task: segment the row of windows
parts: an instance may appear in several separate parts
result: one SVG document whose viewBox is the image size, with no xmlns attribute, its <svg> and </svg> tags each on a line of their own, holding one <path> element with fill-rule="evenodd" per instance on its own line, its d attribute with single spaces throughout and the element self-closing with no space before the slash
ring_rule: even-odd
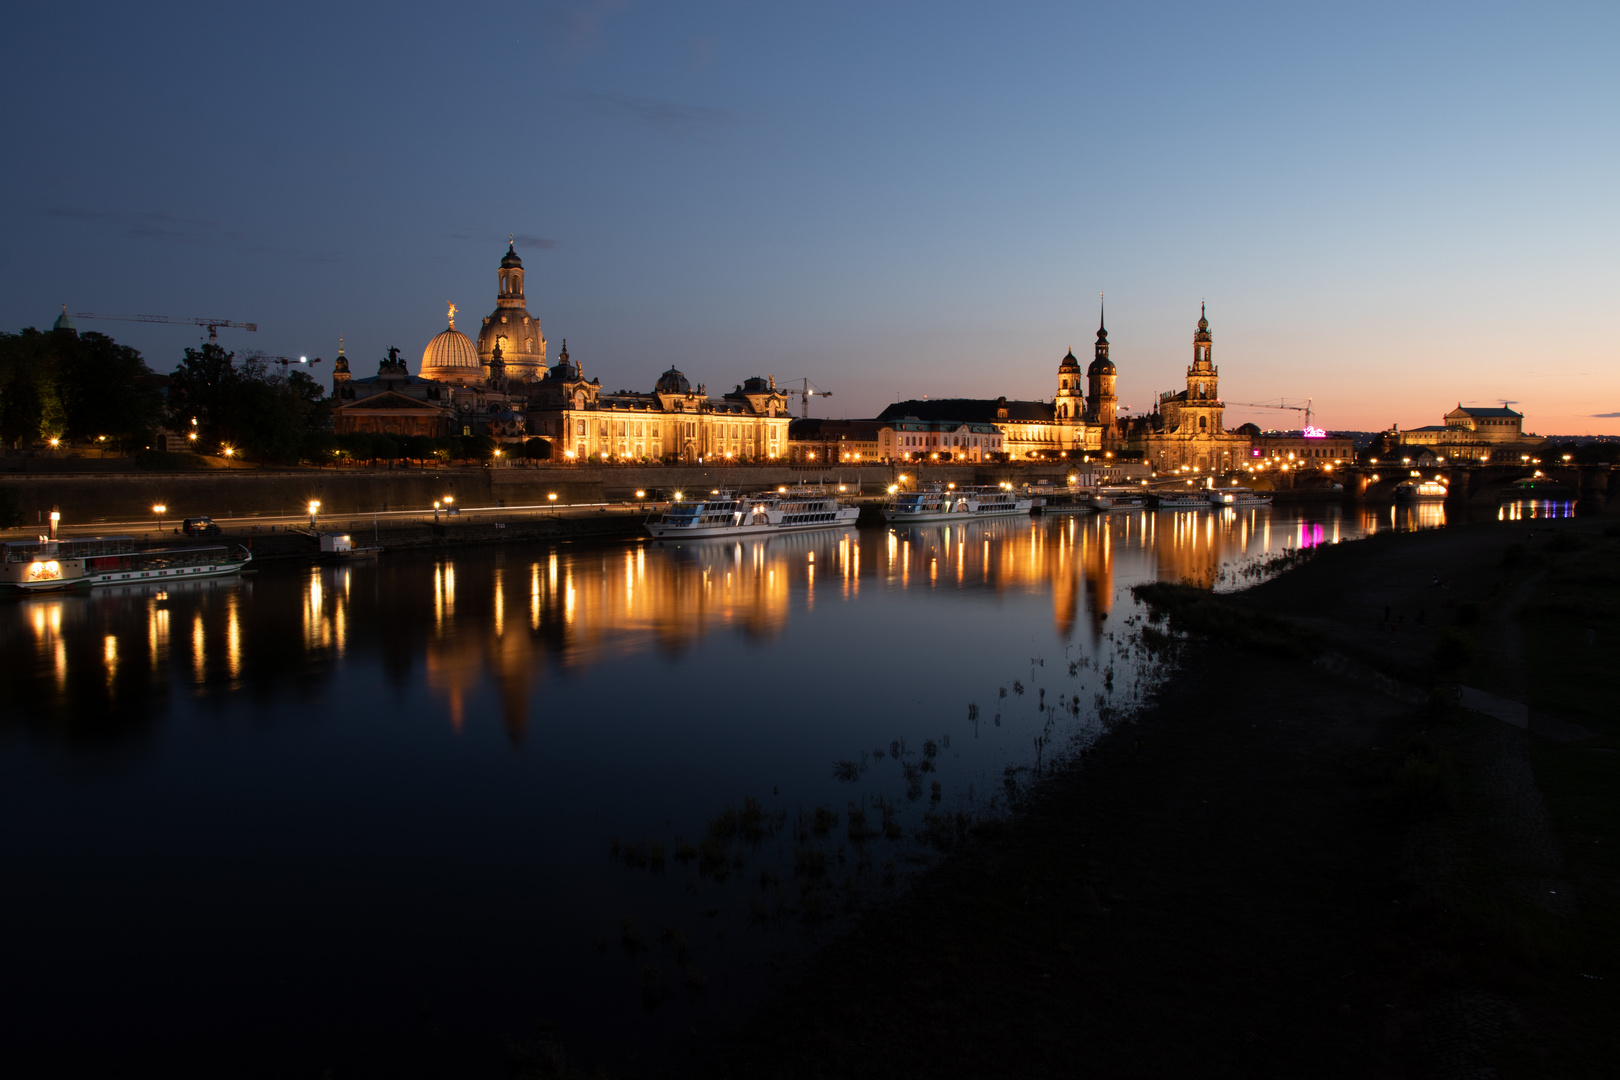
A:
<svg viewBox="0 0 1620 1080">
<path fill-rule="evenodd" d="M 834 521 L 837 516 L 833 513 L 821 513 L 819 514 L 794 514 L 784 515 L 783 524 L 792 524 L 826 522 Z"/>
</svg>

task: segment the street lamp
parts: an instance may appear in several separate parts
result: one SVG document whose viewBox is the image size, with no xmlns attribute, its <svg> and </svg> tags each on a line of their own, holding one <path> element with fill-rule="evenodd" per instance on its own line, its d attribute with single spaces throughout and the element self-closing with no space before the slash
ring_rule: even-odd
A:
<svg viewBox="0 0 1620 1080">
<path fill-rule="evenodd" d="M 157 527 L 160 532 L 162 529 L 162 518 L 168 508 L 163 504 L 155 504 L 152 508 L 153 513 L 157 518 Z"/>
<path fill-rule="evenodd" d="M 435 500 L 433 503 L 434 519 L 434 523 L 438 524 L 440 519 L 439 514 L 441 504 L 439 500 Z"/>
<path fill-rule="evenodd" d="M 557 498 L 557 493 L 548 493 L 548 501 L 555 501 Z"/>
<path fill-rule="evenodd" d="M 308 505 L 308 510 L 310 517 L 310 526 L 312 530 L 316 527 L 316 523 L 317 513 L 321 504 L 318 500 L 311 500 Z"/>
</svg>

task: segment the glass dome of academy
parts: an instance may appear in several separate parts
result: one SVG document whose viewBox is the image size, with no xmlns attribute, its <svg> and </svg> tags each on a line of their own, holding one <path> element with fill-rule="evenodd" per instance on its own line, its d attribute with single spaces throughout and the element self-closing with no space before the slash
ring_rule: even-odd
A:
<svg viewBox="0 0 1620 1080">
<path fill-rule="evenodd" d="M 545 378 L 547 373 L 547 343 L 538 320 L 527 311 L 524 287 L 524 268 L 510 240 L 509 249 L 500 262 L 498 273 L 498 294 L 496 308 L 484 321 L 477 340 L 476 351 L 479 362 L 487 370 L 497 342 L 501 346 L 507 377 L 514 381 L 537 381 Z"/>
</svg>

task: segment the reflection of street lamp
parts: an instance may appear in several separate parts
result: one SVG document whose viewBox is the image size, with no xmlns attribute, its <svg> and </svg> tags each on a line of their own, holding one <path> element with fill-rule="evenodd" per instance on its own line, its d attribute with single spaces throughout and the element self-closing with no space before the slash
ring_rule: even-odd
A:
<svg viewBox="0 0 1620 1080">
<path fill-rule="evenodd" d="M 153 514 L 158 518 L 157 525 L 160 532 L 162 528 L 162 518 L 166 511 L 166 505 L 162 504 L 157 504 L 152 507 Z"/>
</svg>

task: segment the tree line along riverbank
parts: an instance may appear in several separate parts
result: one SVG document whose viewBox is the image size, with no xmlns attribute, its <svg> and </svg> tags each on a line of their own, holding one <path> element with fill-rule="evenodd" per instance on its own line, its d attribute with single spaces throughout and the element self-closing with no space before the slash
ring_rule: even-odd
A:
<svg viewBox="0 0 1620 1080">
<path fill-rule="evenodd" d="M 1620 667 L 1620 529 L 1609 519 L 1465 526 L 1344 543 L 1240 595 L 1149 588 L 1158 617 L 1143 633 L 1180 660 L 1150 706 L 1049 783 L 1018 818 L 988 825 L 898 904 L 868 915 L 721 1048 L 701 1052 L 692 1075 L 798 1077 L 922 1075 L 1039 1076 L 1604 1076 L 1615 1058 L 1620 956 L 1620 752 L 1615 673 Z M 1526 706 L 1524 727 L 1460 705 L 1459 685 Z"/>
</svg>

